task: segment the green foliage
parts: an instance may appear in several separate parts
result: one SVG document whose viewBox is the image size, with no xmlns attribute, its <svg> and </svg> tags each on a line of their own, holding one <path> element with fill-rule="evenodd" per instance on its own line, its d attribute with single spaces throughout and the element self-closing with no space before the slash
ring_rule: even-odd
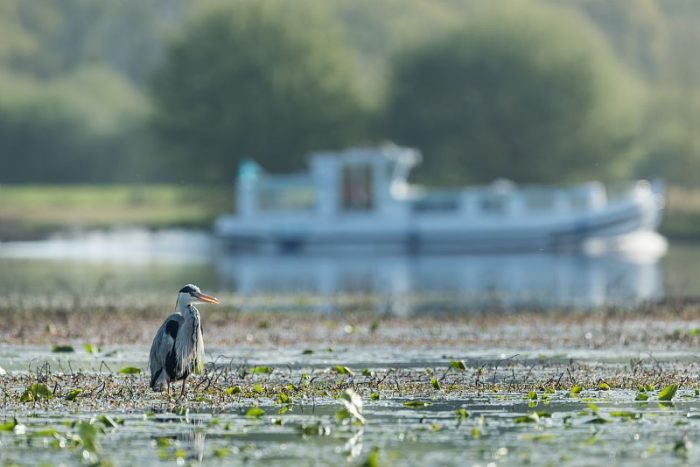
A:
<svg viewBox="0 0 700 467">
<path fill-rule="evenodd" d="M 259 407 L 252 407 L 247 410 L 245 414 L 247 417 L 258 418 L 259 418 L 265 415 L 265 411 Z"/>
<path fill-rule="evenodd" d="M 465 371 L 466 369 L 466 364 L 461 360 L 452 360 L 450 363 L 450 367 L 461 371 Z"/>
<path fill-rule="evenodd" d="M 431 402 L 416 400 L 410 400 L 412 401 L 407 401 L 402 404 L 406 407 L 411 408 L 423 408 L 432 405 L 432 403 Z"/>
<path fill-rule="evenodd" d="M 333 367 L 333 371 L 341 375 L 343 375 L 354 376 L 354 372 L 349 368 L 345 366 L 341 365 L 335 365 L 337 366 Z"/>
<path fill-rule="evenodd" d="M 671 401 L 677 392 L 678 386 L 677 384 L 673 384 L 668 386 L 667 386 L 662 390 L 660 391 L 658 395 L 658 399 L 661 401 Z"/>
<path fill-rule="evenodd" d="M 186 26 L 183 33 L 168 48 L 164 65 L 156 73 L 152 88 L 156 109 L 154 124 L 157 132 L 170 149 L 165 165 L 195 180 L 229 181 L 232 176 L 231 170 L 242 157 L 253 157 L 267 168 L 280 171 L 295 169 L 302 165 L 308 151 L 321 148 L 335 148 L 362 141 L 365 112 L 354 83 L 352 58 L 330 26 L 330 20 L 314 2 L 286 2 L 274 0 L 236 0 L 225 5 L 206 10 Z"/>
<path fill-rule="evenodd" d="M 275 370 L 271 367 L 265 366 L 256 366 L 251 369 L 251 373 L 254 374 L 270 374 Z"/>
<path fill-rule="evenodd" d="M 1 424 L 0 425 L 0 431 L 14 431 L 17 426 L 20 425 L 16 418 L 14 418 L 8 422 Z"/>
<path fill-rule="evenodd" d="M 91 343 L 87 343 L 83 344 L 84 351 L 90 354 L 97 354 L 101 351 L 100 350 L 98 346 Z"/>
<path fill-rule="evenodd" d="M 589 25 L 567 10 L 541 7 L 527 1 L 478 15 L 458 29 L 416 48 L 408 49 L 397 59 L 390 91 L 387 125 L 391 138 L 423 149 L 426 162 L 423 177 L 458 183 L 467 180 L 483 183 L 503 176 L 519 182 L 549 182 L 578 179 L 609 179 L 627 174 L 638 153 L 638 126 L 641 115 L 635 82 L 617 65 L 601 37 Z"/>
<path fill-rule="evenodd" d="M 48 400 L 53 398 L 53 392 L 45 384 L 41 383 L 34 383 L 25 389 L 20 398 L 20 402 L 34 402 L 42 400 Z"/>
<path fill-rule="evenodd" d="M 124 367 L 119 370 L 120 375 L 121 374 L 126 374 L 128 375 L 139 374 L 141 373 L 141 369 L 134 367 Z"/>
<path fill-rule="evenodd" d="M 148 168 L 141 151 L 146 143 L 144 124 L 148 106 L 143 97 L 122 78 L 107 69 L 94 67 L 82 69 L 46 84 L 26 79 L 0 77 L 0 90 L 5 93 L 0 99 L 0 162 L 4 168 L 0 176 L 0 183 L 116 181 L 121 178 L 140 179 L 127 171 L 137 169 L 144 173 Z"/>
<path fill-rule="evenodd" d="M 539 413 L 533 412 L 527 415 L 517 417 L 514 419 L 514 423 L 518 424 L 527 423 L 537 423 L 541 420 L 538 414 Z"/>
<path fill-rule="evenodd" d="M 65 400 L 69 401 L 73 401 L 77 399 L 77 397 L 84 391 L 80 388 L 77 388 L 72 390 L 65 396 Z"/>
</svg>

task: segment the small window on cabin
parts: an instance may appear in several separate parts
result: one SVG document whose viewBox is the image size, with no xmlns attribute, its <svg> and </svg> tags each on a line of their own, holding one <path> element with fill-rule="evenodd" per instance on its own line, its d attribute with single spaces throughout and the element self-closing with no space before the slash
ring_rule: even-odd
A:
<svg viewBox="0 0 700 467">
<path fill-rule="evenodd" d="M 528 210 L 540 212 L 541 211 L 550 211 L 554 209 L 554 198 L 551 193 L 543 193 L 530 193 L 526 195 L 525 200 L 526 206 Z"/>
<path fill-rule="evenodd" d="M 413 212 L 420 213 L 451 213 L 458 210 L 458 204 L 457 200 L 451 199 L 426 199 L 424 200 L 419 200 L 412 203 L 411 207 Z"/>
<path fill-rule="evenodd" d="M 506 200 L 503 196 L 493 195 L 488 195 L 481 198 L 480 203 L 480 207 L 483 212 L 487 214 L 500 215 L 505 213 L 506 209 Z"/>
<path fill-rule="evenodd" d="M 365 211 L 373 209 L 373 174 L 372 167 L 368 164 L 355 164 L 344 166 L 342 170 L 342 197 L 342 209 L 346 211 Z"/>
<path fill-rule="evenodd" d="M 315 204 L 315 191 L 310 187 L 291 187 L 287 188 L 279 187 L 262 187 L 258 193 L 258 209 L 265 212 L 288 211 L 308 211 L 314 208 Z"/>
</svg>

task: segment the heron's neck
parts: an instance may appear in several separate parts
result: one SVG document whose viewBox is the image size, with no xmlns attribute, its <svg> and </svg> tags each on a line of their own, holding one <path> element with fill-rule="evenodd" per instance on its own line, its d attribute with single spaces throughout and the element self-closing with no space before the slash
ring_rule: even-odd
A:
<svg viewBox="0 0 700 467">
<path fill-rule="evenodd" d="M 199 313 L 196 307 L 192 304 L 187 304 L 179 302 L 178 303 L 178 309 L 177 311 L 181 314 L 186 317 L 195 316 L 199 316 Z"/>
</svg>

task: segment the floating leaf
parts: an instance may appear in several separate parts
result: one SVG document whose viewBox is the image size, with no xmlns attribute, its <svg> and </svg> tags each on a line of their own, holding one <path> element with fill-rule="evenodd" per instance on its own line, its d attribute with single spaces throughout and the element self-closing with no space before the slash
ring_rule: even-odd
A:
<svg viewBox="0 0 700 467">
<path fill-rule="evenodd" d="M 380 461 L 380 451 L 378 447 L 373 447 L 369 453 L 364 463 L 363 462 L 363 467 L 379 467 L 382 465 Z"/>
<path fill-rule="evenodd" d="M 402 404 L 406 407 L 413 408 L 421 408 L 426 407 L 432 405 L 432 403 L 430 402 L 417 400 L 413 400 L 411 401 L 407 401 Z"/>
<path fill-rule="evenodd" d="M 598 389 L 606 391 L 610 389 L 610 387 L 607 382 L 601 381 L 598 385 Z"/>
<path fill-rule="evenodd" d="M 310 349 L 304 349 L 302 352 L 303 355 L 309 355 L 314 353 L 314 350 Z"/>
<path fill-rule="evenodd" d="M 476 439 L 480 437 L 481 434 L 479 429 L 477 427 L 473 427 L 471 432 L 472 438 Z"/>
<path fill-rule="evenodd" d="M 139 374 L 141 373 L 141 369 L 134 367 L 124 367 L 119 370 L 120 375 L 121 374 Z"/>
<path fill-rule="evenodd" d="M 237 394 L 241 393 L 241 390 L 240 386 L 234 386 L 227 388 L 225 391 L 226 394 L 231 395 Z"/>
<path fill-rule="evenodd" d="M 248 417 L 260 418 L 266 414 L 264 410 L 259 407 L 251 407 L 246 411 L 245 415 Z"/>
<path fill-rule="evenodd" d="M 97 346 L 92 344 L 93 343 L 85 343 L 83 346 L 84 350 L 88 353 L 93 354 L 97 354 L 101 351 L 100 350 Z"/>
<path fill-rule="evenodd" d="M 585 422 L 585 423 L 592 424 L 602 424 L 609 423 L 609 420 L 606 419 L 602 417 L 598 416 L 599 417 L 595 417 Z"/>
<path fill-rule="evenodd" d="M 668 386 L 667 386 L 662 390 L 660 391 L 658 395 L 658 399 L 661 401 L 671 401 L 677 392 L 678 386 L 677 384 L 673 384 Z"/>
<path fill-rule="evenodd" d="M 370 394 L 370 399 L 373 400 L 379 400 L 380 398 L 380 394 L 376 392 L 374 392 Z"/>
<path fill-rule="evenodd" d="M 76 388 L 68 393 L 65 397 L 65 400 L 69 401 L 73 401 L 84 391 L 80 388 Z"/>
<path fill-rule="evenodd" d="M 533 412 L 527 415 L 517 417 L 514 419 L 514 423 L 538 423 L 540 418 L 538 414 L 534 412 Z"/>
<path fill-rule="evenodd" d="M 336 373 L 345 375 L 354 376 L 354 372 L 346 366 L 338 365 L 333 368 L 333 369 Z"/>
<path fill-rule="evenodd" d="M 375 373 L 367 368 L 363 368 L 361 374 L 366 377 L 374 377 L 375 375 Z"/>
<path fill-rule="evenodd" d="M 157 438 L 156 443 L 158 447 L 169 447 L 173 442 L 170 438 L 161 437 Z"/>
<path fill-rule="evenodd" d="M 635 398 L 635 401 L 644 401 L 648 400 L 649 397 L 648 394 L 644 393 L 645 392 L 639 392 Z"/>
<path fill-rule="evenodd" d="M 641 418 L 641 413 L 639 413 L 631 411 L 613 411 L 608 414 L 613 417 L 628 418 Z"/>
<path fill-rule="evenodd" d="M 2 424 L 0 424 L 0 431 L 13 431 L 18 424 L 19 426 L 19 424 L 16 418 L 13 418 L 12 420 L 6 423 Z"/>
<path fill-rule="evenodd" d="M 462 370 L 462 371 L 466 370 L 466 365 L 464 361 L 460 360 L 452 360 L 450 363 L 450 367 L 454 368 L 455 369 Z"/>
<path fill-rule="evenodd" d="M 462 408 L 460 408 L 455 410 L 455 415 L 458 421 L 460 422 L 464 420 L 469 417 L 469 413 L 466 409 Z"/>
<path fill-rule="evenodd" d="M 436 378 L 432 378 L 431 380 L 431 384 L 435 390 L 441 390 L 441 386 L 439 382 Z"/>
<path fill-rule="evenodd" d="M 304 436 L 325 436 L 330 435 L 331 431 L 330 426 L 326 425 L 319 421 L 315 423 L 306 425 L 301 425 L 300 428 L 301 434 Z"/>
<path fill-rule="evenodd" d="M 261 383 L 257 383 L 252 386 L 253 393 L 254 392 L 258 394 L 262 394 L 264 392 L 264 388 L 262 384 Z"/>
<path fill-rule="evenodd" d="M 275 370 L 271 367 L 267 366 L 256 366 L 251 369 L 252 374 L 270 374 Z"/>
<path fill-rule="evenodd" d="M 231 452 L 228 448 L 217 448 L 213 450 L 213 455 L 218 458 L 223 458 L 228 456 L 232 453 Z"/>
<path fill-rule="evenodd" d="M 56 429 L 52 428 L 46 428 L 41 430 L 40 430 L 30 433 L 30 436 L 39 438 L 40 437 L 54 437 L 58 435 L 59 433 Z"/>
<path fill-rule="evenodd" d="M 74 348 L 72 346 L 68 345 L 54 345 L 52 348 L 52 352 L 59 353 L 67 353 L 74 352 Z"/>
<path fill-rule="evenodd" d="M 591 402 L 590 401 L 587 405 L 592 412 L 597 413 L 599 412 L 599 410 L 598 406 Z"/>
<path fill-rule="evenodd" d="M 528 399 L 533 400 L 537 400 L 538 397 L 536 392 L 534 391 L 529 391 L 528 394 Z"/>
<path fill-rule="evenodd" d="M 583 389 L 582 386 L 581 386 L 577 384 L 572 387 L 570 393 L 573 395 L 577 395 L 581 393 Z"/>
<path fill-rule="evenodd" d="M 101 415 L 97 417 L 98 421 L 108 428 L 116 428 L 118 424 L 122 424 L 123 426 L 123 420 L 119 420 L 115 421 L 113 418 L 108 415 Z"/>
<path fill-rule="evenodd" d="M 285 393 L 281 392 L 278 396 L 278 403 L 285 404 L 289 403 L 290 401 L 290 400 L 289 396 Z"/>
</svg>

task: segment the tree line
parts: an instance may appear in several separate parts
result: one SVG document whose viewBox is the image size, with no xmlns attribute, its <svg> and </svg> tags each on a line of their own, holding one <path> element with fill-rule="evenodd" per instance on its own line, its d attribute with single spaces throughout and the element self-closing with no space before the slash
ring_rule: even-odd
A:
<svg viewBox="0 0 700 467">
<path fill-rule="evenodd" d="M 695 184 L 700 164 L 700 140 L 693 128 L 700 120 L 700 74 L 674 41 L 695 34 L 686 18 L 700 19 L 700 8 L 645 0 L 616 1 L 576 0 L 565 7 L 548 0 L 500 3 L 472 0 L 454 2 L 341 0 L 331 2 L 266 0 L 207 1 L 195 8 L 189 1 L 108 2 L 0 0 L 0 63 L 0 134 L 0 183 L 53 182 L 177 181 L 230 183 L 239 161 L 250 156 L 275 173 L 303 168 L 308 151 L 393 142 L 422 149 L 425 162 L 416 177 L 428 183 L 487 182 L 500 176 L 526 183 L 661 176 L 677 183 Z M 627 45 L 641 42 L 649 46 L 638 48 Z"/>
</svg>

